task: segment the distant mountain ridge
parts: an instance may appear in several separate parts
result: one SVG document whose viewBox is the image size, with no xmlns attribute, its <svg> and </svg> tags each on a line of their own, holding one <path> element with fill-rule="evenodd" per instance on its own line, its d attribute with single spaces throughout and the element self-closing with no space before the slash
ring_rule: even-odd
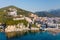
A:
<svg viewBox="0 0 60 40">
<path fill-rule="evenodd" d="M 56 9 L 58 10 L 54 10 L 50 11 L 50 14 L 53 14 L 55 16 L 60 17 L 60 9 Z"/>
<path fill-rule="evenodd" d="M 35 12 L 35 14 L 39 15 L 37 16 L 46 17 L 60 17 L 60 9 L 55 10 L 45 11 Z"/>
<path fill-rule="evenodd" d="M 44 11 L 35 12 L 35 14 L 39 15 L 37 16 L 46 17 L 60 17 L 60 9 L 56 9 L 56 10 Z M 21 14 L 27 16 L 29 16 L 30 13 L 34 13 L 29 11 L 16 7 L 17 6 L 14 6 L 10 5 L 12 6 L 8 6 L 6 7 L 0 8 L 0 15 L 8 14 L 7 13 L 6 11 L 4 14 L 4 10 L 8 10 L 9 8 L 13 8 L 17 9 L 17 13 L 18 15 Z"/>
</svg>

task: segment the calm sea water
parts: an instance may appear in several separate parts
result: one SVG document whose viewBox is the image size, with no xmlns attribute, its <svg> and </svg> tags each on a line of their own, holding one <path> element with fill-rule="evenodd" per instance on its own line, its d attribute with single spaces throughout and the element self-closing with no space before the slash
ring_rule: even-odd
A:
<svg viewBox="0 0 60 40">
<path fill-rule="evenodd" d="M 0 40 L 7 40 L 7 38 L 4 32 L 0 32 Z"/>
<path fill-rule="evenodd" d="M 8 39 L 9 40 L 60 40 L 60 33 L 55 34 L 48 32 L 36 32 L 38 33 L 28 32 L 30 33 L 25 33 L 24 35 L 11 38 Z M 7 40 L 7 37 L 6 37 L 5 33 L 1 33 L 0 31 L 0 40 Z"/>
</svg>

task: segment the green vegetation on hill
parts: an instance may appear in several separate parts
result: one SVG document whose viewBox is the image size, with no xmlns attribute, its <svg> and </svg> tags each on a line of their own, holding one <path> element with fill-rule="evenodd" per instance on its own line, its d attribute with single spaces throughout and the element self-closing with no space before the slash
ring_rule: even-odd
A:
<svg viewBox="0 0 60 40">
<path fill-rule="evenodd" d="M 49 13 L 50 12 L 43 11 L 42 12 L 38 12 L 34 13 L 41 17 L 56 17 L 54 15 Z"/>
<path fill-rule="evenodd" d="M 14 6 L 10 6 L 2 8 L 1 7 L 0 12 L 5 12 L 4 11 L 4 10 L 8 10 L 9 8 L 13 8 L 17 9 L 17 13 L 18 15 L 22 14 L 23 15 L 28 16 L 29 12 L 30 14 L 31 12 L 18 8 Z M 7 15 L 7 12 L 4 13 Z M 3 13 L 1 13 L 1 14 L 2 14 Z"/>
<path fill-rule="evenodd" d="M 17 9 L 17 14 L 20 15 L 20 14 L 25 16 L 29 16 L 29 12 L 30 14 L 31 12 L 18 8 L 14 6 L 7 6 L 9 7 L 0 8 L 0 23 L 6 23 L 8 25 L 12 25 L 20 23 L 24 23 L 24 24 L 26 27 L 28 22 L 25 20 L 19 20 L 15 21 L 14 22 L 13 17 L 8 17 L 7 11 L 5 13 L 4 10 L 7 10 L 10 8 L 14 8 Z"/>
<path fill-rule="evenodd" d="M 40 11 L 34 13 L 38 15 L 38 16 L 45 17 L 60 17 L 60 9 L 56 9 L 56 10 L 44 11 Z"/>
</svg>

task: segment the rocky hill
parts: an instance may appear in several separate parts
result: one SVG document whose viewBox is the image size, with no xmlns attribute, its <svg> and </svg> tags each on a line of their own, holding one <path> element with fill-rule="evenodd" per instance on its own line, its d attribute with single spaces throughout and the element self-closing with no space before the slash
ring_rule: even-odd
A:
<svg viewBox="0 0 60 40">
<path fill-rule="evenodd" d="M 0 8 L 0 13 L 1 15 L 6 14 L 8 13 L 6 11 L 4 14 L 4 10 L 8 10 L 9 8 L 13 8 L 17 9 L 17 13 L 18 15 L 21 14 L 27 16 L 28 16 L 28 14 L 32 12 L 28 11 L 27 11 L 23 9 L 19 8 L 15 6 L 8 6 L 6 7 Z"/>
<path fill-rule="evenodd" d="M 15 6 L 8 6 L 6 7 L 0 8 L 0 23 L 5 23 L 9 25 L 17 24 L 21 22 L 25 24 L 27 24 L 27 21 L 25 20 L 21 20 L 15 21 L 14 22 L 13 17 L 7 17 L 9 16 L 7 12 L 10 11 L 7 9 L 11 8 L 15 8 L 17 11 L 17 15 L 23 15 L 29 17 L 29 14 L 32 13 L 32 12 L 24 10 L 24 9 L 19 8 Z"/>
</svg>

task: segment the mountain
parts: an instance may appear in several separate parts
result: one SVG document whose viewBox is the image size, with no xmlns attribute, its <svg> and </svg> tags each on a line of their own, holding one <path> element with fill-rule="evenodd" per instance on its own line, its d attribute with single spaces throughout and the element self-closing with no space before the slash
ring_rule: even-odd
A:
<svg viewBox="0 0 60 40">
<path fill-rule="evenodd" d="M 14 21 L 12 16 L 10 16 L 6 13 L 10 10 L 7 9 L 11 8 L 15 8 L 17 10 L 17 14 L 20 15 L 20 14 L 24 16 L 28 16 L 29 18 L 29 14 L 32 13 L 32 12 L 19 8 L 15 6 L 9 6 L 1 8 L 0 9 L 0 23 L 6 23 L 7 25 L 11 25 L 21 23 L 21 22 L 25 24 L 26 25 L 27 25 L 27 21 L 25 20 L 20 20 Z M 7 15 L 8 15 L 8 16 L 7 17 Z"/>
<path fill-rule="evenodd" d="M 35 12 L 35 14 L 39 15 L 37 16 L 46 17 L 60 17 L 60 9 L 55 10 L 45 11 Z"/>
<path fill-rule="evenodd" d="M 9 8 L 13 8 L 17 9 L 17 13 L 18 15 L 21 14 L 27 16 L 28 16 L 28 14 L 32 12 L 28 11 L 27 11 L 23 9 L 19 8 L 15 6 L 8 6 L 6 7 L 0 8 L 0 14 L 3 14 L 4 10 L 8 10 Z M 8 12 L 4 13 L 4 14 L 8 14 L 6 13 Z"/>
<path fill-rule="evenodd" d="M 55 16 L 49 13 L 50 12 L 43 11 L 41 12 L 36 12 L 34 13 L 41 17 L 53 17 Z"/>
<path fill-rule="evenodd" d="M 52 14 L 57 17 L 60 17 L 60 9 L 56 9 L 58 10 L 52 10 L 48 12 L 51 14 Z"/>
</svg>

